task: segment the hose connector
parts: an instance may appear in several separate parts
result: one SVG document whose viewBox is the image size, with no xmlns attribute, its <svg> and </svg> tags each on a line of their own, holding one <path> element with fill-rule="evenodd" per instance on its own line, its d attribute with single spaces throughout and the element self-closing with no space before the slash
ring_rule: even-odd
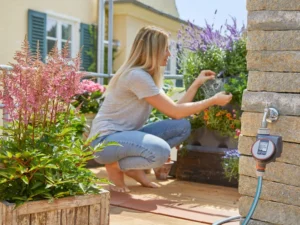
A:
<svg viewBox="0 0 300 225">
<path fill-rule="evenodd" d="M 261 161 L 256 161 L 256 175 L 259 177 L 263 177 L 265 173 L 266 165 L 267 164 Z"/>
</svg>

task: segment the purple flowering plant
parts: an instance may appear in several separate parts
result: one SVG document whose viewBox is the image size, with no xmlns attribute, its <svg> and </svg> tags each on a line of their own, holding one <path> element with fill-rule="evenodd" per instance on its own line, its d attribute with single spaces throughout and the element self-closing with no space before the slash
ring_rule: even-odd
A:
<svg viewBox="0 0 300 225">
<path fill-rule="evenodd" d="M 225 177 L 229 179 L 230 182 L 233 179 L 238 179 L 239 173 L 239 162 L 240 154 L 237 149 L 232 149 L 230 150 L 225 151 L 225 155 L 223 156 L 222 163 L 223 168 Z"/>
<path fill-rule="evenodd" d="M 231 17 L 232 22 L 231 24 L 226 21 L 224 25 L 219 28 L 221 29 L 215 29 L 214 24 L 211 25 L 206 22 L 205 28 L 199 27 L 190 22 L 186 25 L 182 25 L 182 27 L 178 34 L 178 40 L 180 48 L 179 60 L 184 78 L 185 87 L 188 88 L 194 80 L 201 70 L 209 69 L 219 74 L 224 78 L 237 76 L 242 73 L 247 74 L 246 59 L 246 45 L 245 30 L 244 25 L 240 30 L 237 26 L 237 22 L 235 18 Z M 204 88 L 214 89 L 209 93 L 213 94 L 221 90 L 217 88 L 214 90 L 215 85 L 211 85 L 208 87 L 202 87 L 197 94 L 195 100 L 200 100 L 210 96 L 206 96 Z M 222 91 L 226 88 L 222 87 Z"/>
</svg>

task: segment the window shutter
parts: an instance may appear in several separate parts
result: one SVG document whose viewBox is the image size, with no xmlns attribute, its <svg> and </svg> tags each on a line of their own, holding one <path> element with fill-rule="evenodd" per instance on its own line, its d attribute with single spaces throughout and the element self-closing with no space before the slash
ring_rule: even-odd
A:
<svg viewBox="0 0 300 225">
<path fill-rule="evenodd" d="M 28 39 L 30 46 L 32 54 L 36 54 L 37 46 L 37 42 L 39 42 L 39 47 L 41 56 L 43 61 L 45 60 L 46 56 L 46 33 L 47 15 L 44 13 L 39 12 L 31 10 L 29 10 L 28 13 Z"/>
<path fill-rule="evenodd" d="M 82 48 L 81 52 L 82 64 L 83 70 L 87 71 L 89 67 L 92 63 L 92 57 L 86 53 L 93 48 L 92 43 L 91 35 L 89 31 L 89 26 L 91 25 L 81 23 L 80 30 L 80 47 Z"/>
</svg>

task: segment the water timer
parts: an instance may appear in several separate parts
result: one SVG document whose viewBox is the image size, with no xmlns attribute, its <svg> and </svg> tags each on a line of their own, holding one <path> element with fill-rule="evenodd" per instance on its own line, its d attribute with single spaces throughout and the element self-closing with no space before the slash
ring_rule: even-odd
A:
<svg viewBox="0 0 300 225">
<path fill-rule="evenodd" d="M 261 161 L 269 160 L 274 154 L 275 150 L 275 146 L 273 142 L 270 140 L 265 138 L 263 139 L 258 139 L 253 145 L 251 150 L 252 152 L 253 157 L 258 160 L 263 160 Z"/>
</svg>

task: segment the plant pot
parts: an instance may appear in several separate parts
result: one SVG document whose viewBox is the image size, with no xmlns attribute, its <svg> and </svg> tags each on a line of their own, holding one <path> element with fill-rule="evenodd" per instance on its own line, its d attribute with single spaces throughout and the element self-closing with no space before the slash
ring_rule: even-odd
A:
<svg viewBox="0 0 300 225">
<path fill-rule="evenodd" d="M 165 164 L 160 167 L 156 168 L 153 169 L 155 173 L 156 179 L 159 180 L 167 180 L 167 179 L 169 175 L 169 173 L 174 163 L 173 161 L 169 161 L 165 163 L 163 163 Z"/>
<path fill-rule="evenodd" d="M 230 181 L 225 176 L 224 170 L 222 164 L 223 157 L 227 149 L 223 148 L 210 148 L 201 146 L 197 146 L 187 145 L 187 152 L 183 155 L 178 153 L 177 159 L 176 178 L 180 180 L 193 181 L 195 182 L 212 184 L 225 186 L 236 187 L 238 186 L 238 179 L 231 179 Z"/>
<path fill-rule="evenodd" d="M 89 131 L 91 128 L 93 119 L 95 118 L 96 114 L 94 113 L 88 113 L 84 114 L 84 115 L 86 119 L 86 123 L 89 127 Z"/>
<path fill-rule="evenodd" d="M 0 202 L 0 225 L 15 225 L 19 224 L 34 225 L 42 225 L 46 224 L 57 225 L 61 225 L 78 224 L 82 225 L 86 224 L 101 225 L 109 225 L 109 192 L 104 190 L 97 195 L 86 195 L 57 199 L 52 202 L 46 200 L 27 202 L 15 209 L 14 210 L 15 204 L 9 203 L 5 201 Z"/>
<path fill-rule="evenodd" d="M 205 127 L 201 127 L 193 131 L 193 132 L 190 136 L 187 141 L 189 145 L 200 146 L 202 146 L 208 148 L 235 148 L 236 150 L 238 144 L 237 139 L 235 139 L 231 137 L 226 136 L 222 136 L 218 131 L 212 130 L 209 129 Z"/>
<path fill-rule="evenodd" d="M 151 174 L 151 169 L 146 169 L 144 170 L 145 174 Z"/>
</svg>

